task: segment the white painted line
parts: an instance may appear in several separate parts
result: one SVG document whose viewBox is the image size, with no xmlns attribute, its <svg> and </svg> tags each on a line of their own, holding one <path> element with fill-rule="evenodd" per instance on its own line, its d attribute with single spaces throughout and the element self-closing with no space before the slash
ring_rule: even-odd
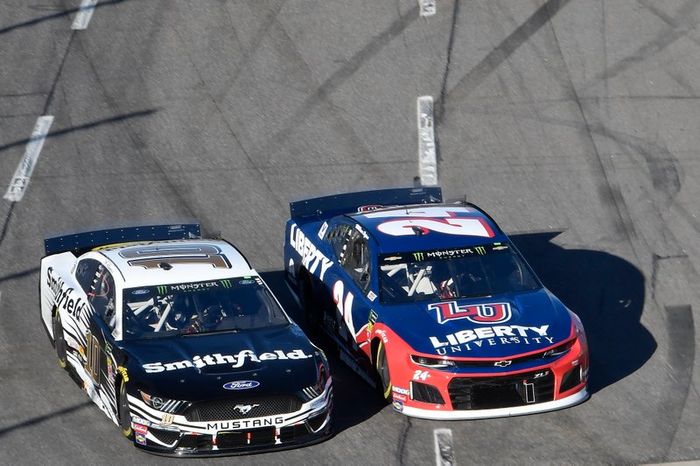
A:
<svg viewBox="0 0 700 466">
<path fill-rule="evenodd" d="M 677 462 L 657 463 L 650 463 L 642 464 L 642 466 L 699 466 L 700 464 L 700 458 L 695 460 L 681 461 Z"/>
<path fill-rule="evenodd" d="M 37 120 L 24 154 L 13 176 L 6 193 L 4 199 L 14 202 L 19 202 L 22 198 L 27 188 L 33 171 L 54 118 L 53 116 L 41 116 Z"/>
<path fill-rule="evenodd" d="M 455 464 L 453 446 L 453 438 L 451 429 L 447 428 L 434 429 L 434 440 L 435 450 L 436 466 L 454 466 Z"/>
<path fill-rule="evenodd" d="M 419 167 L 419 177 L 423 186 L 436 186 L 438 182 L 435 136 L 434 129 L 433 98 L 430 96 L 422 96 L 417 98 L 418 149 Z"/>
<path fill-rule="evenodd" d="M 97 3 L 97 0 L 82 0 L 78 13 L 75 18 L 70 29 L 75 30 L 85 30 L 88 26 L 90 20 L 94 12 L 95 7 Z"/>
<path fill-rule="evenodd" d="M 420 16 L 432 16 L 436 14 L 436 0 L 418 0 L 419 5 L 420 9 Z M 459 0 L 454 0 L 457 1 Z"/>
</svg>

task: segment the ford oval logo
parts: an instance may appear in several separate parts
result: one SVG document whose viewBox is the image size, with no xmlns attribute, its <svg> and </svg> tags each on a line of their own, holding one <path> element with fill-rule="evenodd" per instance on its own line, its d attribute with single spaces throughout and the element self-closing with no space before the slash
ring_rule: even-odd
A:
<svg viewBox="0 0 700 466">
<path fill-rule="evenodd" d="M 245 390 L 255 388 L 261 384 L 257 381 L 251 380 L 242 380 L 240 381 L 232 381 L 227 383 L 223 385 L 223 388 L 227 390 Z"/>
</svg>

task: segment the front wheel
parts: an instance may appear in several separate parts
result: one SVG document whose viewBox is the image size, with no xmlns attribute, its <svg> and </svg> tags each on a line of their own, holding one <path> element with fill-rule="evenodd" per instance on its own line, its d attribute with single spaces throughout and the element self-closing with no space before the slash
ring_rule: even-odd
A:
<svg viewBox="0 0 700 466">
<path fill-rule="evenodd" d="M 300 276 L 299 285 L 299 294 L 300 302 L 305 319 L 310 331 L 315 332 L 319 330 L 321 326 L 321 319 L 318 310 L 314 304 L 313 293 L 311 280 L 306 273 Z"/>
<path fill-rule="evenodd" d="M 390 401 L 392 388 L 388 363 L 387 361 L 385 347 L 383 341 L 380 340 L 376 353 L 375 364 L 376 369 L 379 380 L 379 390 L 382 397 L 386 402 Z"/>
<path fill-rule="evenodd" d="M 53 326 L 54 344 L 57 354 L 58 359 L 58 363 L 61 368 L 66 369 L 67 367 L 67 347 L 62 326 L 59 312 L 57 310 L 53 318 Z"/>
<path fill-rule="evenodd" d="M 124 436 L 129 439 L 132 439 L 133 435 L 133 430 L 131 424 L 131 417 L 127 395 L 126 388 L 126 382 L 122 380 L 120 385 L 119 398 L 119 419 L 121 431 Z"/>
</svg>

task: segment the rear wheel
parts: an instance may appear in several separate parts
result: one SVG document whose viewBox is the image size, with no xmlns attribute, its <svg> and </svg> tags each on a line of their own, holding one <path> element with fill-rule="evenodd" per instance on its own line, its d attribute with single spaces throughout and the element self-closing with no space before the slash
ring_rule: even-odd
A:
<svg viewBox="0 0 700 466">
<path fill-rule="evenodd" d="M 60 315 L 57 310 L 53 318 L 53 325 L 54 345 L 57 353 L 58 361 L 59 366 L 64 369 L 67 369 L 67 347 L 64 336 L 63 328 L 61 322 Z"/>
<path fill-rule="evenodd" d="M 133 430 L 131 424 L 131 416 L 128 401 L 126 389 L 126 382 L 122 379 L 120 386 L 119 397 L 119 421 L 122 434 L 128 439 L 132 439 L 133 435 Z"/>
<path fill-rule="evenodd" d="M 391 397 L 392 387 L 389 369 L 384 343 L 380 340 L 377 348 L 375 360 L 375 366 L 379 380 L 378 389 L 379 387 L 379 392 L 383 399 L 388 402 Z"/>
</svg>

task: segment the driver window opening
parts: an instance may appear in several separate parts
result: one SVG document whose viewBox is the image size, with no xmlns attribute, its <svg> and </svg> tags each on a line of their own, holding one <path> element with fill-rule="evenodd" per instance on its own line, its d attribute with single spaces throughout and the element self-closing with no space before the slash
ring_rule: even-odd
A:
<svg viewBox="0 0 700 466">
<path fill-rule="evenodd" d="M 347 245 L 345 249 L 345 256 L 342 265 L 345 270 L 358 287 L 364 291 L 368 289 L 370 281 L 370 262 L 368 244 L 364 237 L 357 230 L 350 230 L 348 238 Z"/>
</svg>

